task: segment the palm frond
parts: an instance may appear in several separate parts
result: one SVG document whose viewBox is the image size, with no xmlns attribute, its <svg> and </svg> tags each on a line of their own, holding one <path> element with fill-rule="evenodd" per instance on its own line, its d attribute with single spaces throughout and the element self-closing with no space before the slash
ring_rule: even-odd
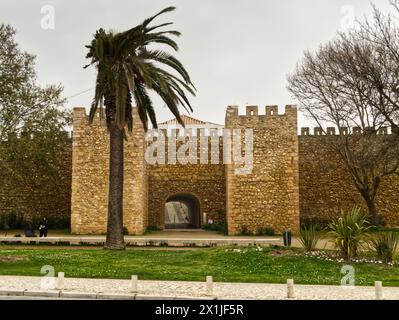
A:
<svg viewBox="0 0 399 320">
<path fill-rule="evenodd" d="M 144 20 L 142 24 L 141 24 L 143 28 L 147 27 L 154 19 L 163 14 L 169 12 L 173 11 L 177 8 L 173 6 L 171 6 L 162 10 L 156 14 Z"/>
<path fill-rule="evenodd" d="M 148 28 L 145 29 L 145 33 L 146 31 L 147 33 L 159 28 L 166 26 L 171 25 L 174 23 L 172 22 L 168 22 L 166 23 L 165 23 L 158 25 Z"/>
<path fill-rule="evenodd" d="M 96 32 L 90 44 L 85 47 L 89 49 L 87 58 L 91 59 L 90 65 L 95 65 L 97 69 L 96 90 L 90 112 L 90 119 L 94 118 L 98 106 L 104 99 L 107 116 L 107 125 L 112 121 L 121 128 L 127 125 L 130 131 L 132 127 L 132 116 L 129 107 L 131 95 L 135 101 L 139 115 L 145 129 L 148 130 L 148 120 L 152 122 L 153 128 L 157 126 L 154 107 L 147 91 L 152 90 L 160 96 L 180 124 L 184 125 L 179 113 L 179 105 L 190 112 L 192 108 L 186 92 L 195 96 L 195 88 L 186 69 L 180 61 L 170 54 L 161 50 L 147 50 L 147 46 L 157 44 L 163 44 L 177 51 L 179 45 L 169 36 L 180 36 L 180 32 L 176 30 L 161 30 L 160 28 L 173 24 L 169 22 L 151 26 L 151 22 L 161 14 L 175 10 L 175 7 L 167 7 L 156 14 L 144 20 L 142 24 L 121 33 L 106 32 L 102 27 Z M 171 72 L 164 70 L 163 66 L 170 67 Z M 111 106 L 115 110 L 108 110 Z"/>
<path fill-rule="evenodd" d="M 143 45 L 146 46 L 150 44 L 156 43 L 163 44 L 172 48 L 174 49 L 172 50 L 178 51 L 179 48 L 176 42 L 168 37 L 163 35 L 157 35 L 149 34 L 151 35 L 147 35 L 143 41 Z"/>
<path fill-rule="evenodd" d="M 170 67 L 179 73 L 185 81 L 186 83 L 191 84 L 191 80 L 189 75 L 188 73 L 180 61 L 178 60 L 173 56 L 163 51 L 159 50 L 151 50 L 147 51 L 144 51 L 138 55 L 141 57 L 145 59 L 150 59 L 161 63 L 166 65 Z"/>
</svg>

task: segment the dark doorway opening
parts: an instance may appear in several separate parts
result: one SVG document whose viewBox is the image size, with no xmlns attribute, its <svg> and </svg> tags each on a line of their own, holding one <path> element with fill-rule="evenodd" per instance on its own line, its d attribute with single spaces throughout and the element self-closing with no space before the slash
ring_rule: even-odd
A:
<svg viewBox="0 0 399 320">
<path fill-rule="evenodd" d="M 164 221 L 165 229 L 193 229 L 200 228 L 200 207 L 199 202 L 197 198 L 191 195 L 187 194 L 178 194 L 171 197 L 169 197 L 165 203 L 164 214 Z"/>
</svg>

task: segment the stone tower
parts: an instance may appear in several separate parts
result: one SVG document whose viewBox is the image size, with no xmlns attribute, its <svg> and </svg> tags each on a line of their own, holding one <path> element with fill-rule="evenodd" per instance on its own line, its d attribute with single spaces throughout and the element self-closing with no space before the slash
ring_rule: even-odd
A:
<svg viewBox="0 0 399 320">
<path fill-rule="evenodd" d="M 105 121 L 100 115 L 100 111 L 97 111 L 93 124 L 89 125 L 85 109 L 86 108 L 74 108 L 73 117 L 74 130 L 73 135 L 72 176 L 71 225 L 71 233 L 76 234 L 104 234 L 106 230 L 108 198 L 109 150 L 109 137 Z M 127 134 L 127 139 L 124 150 L 125 154 L 124 183 L 124 225 L 128 230 L 129 234 L 142 234 L 148 225 L 147 202 L 148 191 L 147 166 L 144 159 L 144 131 L 136 109 L 133 107 L 133 131 Z"/>
<path fill-rule="evenodd" d="M 272 228 L 279 233 L 288 228 L 295 232 L 299 231 L 299 180 L 298 157 L 297 114 L 297 108 L 293 106 L 286 106 L 284 115 L 278 115 L 278 106 L 266 106 L 264 115 L 258 115 L 258 106 L 246 106 L 246 115 L 239 115 L 238 107 L 232 106 L 227 108 L 226 117 L 226 129 L 253 129 L 253 168 L 251 174 L 237 174 L 236 170 L 239 166 L 235 163 L 226 165 L 226 201 L 228 232 L 232 235 L 241 232 L 245 229 L 253 233 L 257 232 L 262 228 Z"/>
</svg>

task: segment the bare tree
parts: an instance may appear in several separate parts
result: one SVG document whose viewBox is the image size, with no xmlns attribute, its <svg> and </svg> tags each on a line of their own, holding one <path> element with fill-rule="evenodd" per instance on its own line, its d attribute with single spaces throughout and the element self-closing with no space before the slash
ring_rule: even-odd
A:
<svg viewBox="0 0 399 320">
<path fill-rule="evenodd" d="M 378 104 L 375 106 L 386 119 L 391 126 L 394 133 L 399 134 L 399 32 L 398 17 L 392 14 L 384 14 L 373 4 L 373 18 L 358 22 L 358 27 L 354 29 L 350 32 L 350 41 L 354 38 L 358 41 L 363 41 L 369 45 L 372 49 L 372 55 L 367 55 L 369 51 L 358 52 L 356 56 L 358 71 L 357 76 L 371 85 L 377 90 L 377 94 L 386 102 L 383 104 Z M 391 0 L 390 2 L 396 13 L 399 14 L 399 0 Z M 343 40 L 347 40 L 345 36 L 341 35 Z"/>
<path fill-rule="evenodd" d="M 380 223 L 375 203 L 376 195 L 382 179 L 387 176 L 394 173 L 399 167 L 399 135 L 380 134 L 390 122 L 386 116 L 381 110 L 389 110 L 392 106 L 390 99 L 381 94 L 378 86 L 365 75 L 369 73 L 372 65 L 381 76 L 381 80 L 384 85 L 393 80 L 388 76 L 382 76 L 386 70 L 378 69 L 374 62 L 379 59 L 379 53 L 371 42 L 353 32 L 340 35 L 334 40 L 320 47 L 315 53 L 305 52 L 304 58 L 298 65 L 294 73 L 288 77 L 288 89 L 300 102 L 302 110 L 317 122 L 320 127 L 331 126 L 338 128 L 338 135 L 332 140 L 332 145 L 342 157 L 355 186 L 363 198 L 368 208 L 371 220 L 375 225 Z"/>
</svg>

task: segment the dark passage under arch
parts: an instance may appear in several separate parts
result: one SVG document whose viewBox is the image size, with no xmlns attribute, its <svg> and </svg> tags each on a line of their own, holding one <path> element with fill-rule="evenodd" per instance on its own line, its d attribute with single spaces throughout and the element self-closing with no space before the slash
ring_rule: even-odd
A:
<svg viewBox="0 0 399 320">
<path fill-rule="evenodd" d="M 165 203 L 164 214 L 164 221 L 165 229 L 191 229 L 200 228 L 200 205 L 198 200 L 195 196 L 188 194 L 177 194 L 168 198 Z"/>
</svg>

